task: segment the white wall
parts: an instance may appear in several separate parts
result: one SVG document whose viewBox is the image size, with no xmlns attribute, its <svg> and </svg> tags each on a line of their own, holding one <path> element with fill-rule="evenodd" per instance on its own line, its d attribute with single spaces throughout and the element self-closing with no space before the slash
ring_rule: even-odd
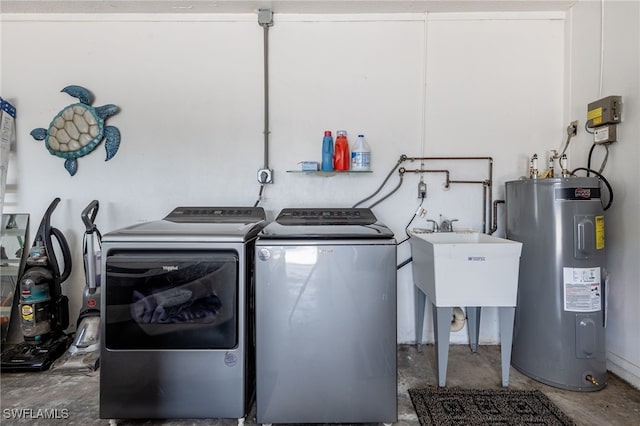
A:
<svg viewBox="0 0 640 426">
<path fill-rule="evenodd" d="M 503 183 L 525 174 L 529 155 L 561 147 L 569 120 L 584 118 L 587 103 L 598 97 L 594 73 L 599 61 L 593 46 L 599 9 L 580 1 L 566 21 L 560 12 L 471 14 L 277 15 L 270 31 L 271 59 L 271 166 L 275 171 L 275 183 L 267 187 L 263 204 L 271 218 L 284 206 L 350 206 L 375 190 L 402 153 L 411 156 L 469 155 L 494 157 L 494 199 L 503 197 Z M 76 315 L 84 279 L 80 262 L 82 229 L 79 213 L 93 199 L 101 200 L 98 227 L 105 232 L 140 221 L 160 218 L 177 205 L 246 205 L 255 203 L 258 192 L 256 170 L 263 166 L 262 32 L 255 15 L 2 15 L 0 93 L 18 106 L 17 151 L 10 168 L 18 192 L 7 199 L 9 211 L 32 213 L 32 231 L 55 195 L 63 198 L 52 222 L 64 232 L 72 246 L 76 267 L 64 290 L 72 299 L 72 315 Z M 620 144 L 613 147 L 609 168 L 618 200 L 606 224 L 612 281 L 609 338 L 610 361 L 634 380 L 639 376 L 638 312 L 638 193 L 637 141 L 638 37 L 624 36 L 618 20 L 638 31 L 638 6 L 632 4 L 613 6 L 608 19 L 609 55 L 619 66 L 607 68 L 605 91 L 623 95 L 626 109 Z M 115 103 L 122 111 L 108 121 L 122 131 L 122 146 L 114 159 L 105 164 L 103 148 L 79 160 L 78 174 L 71 178 L 60 160 L 28 135 L 33 128 L 46 127 L 53 116 L 73 99 L 58 91 L 68 84 L 84 85 L 96 94 L 96 105 Z M 327 129 L 366 134 L 373 151 L 373 174 L 323 177 L 289 173 L 301 160 L 319 160 L 322 132 Z M 428 175 L 427 217 L 415 220 L 412 225 L 426 227 L 425 219 L 458 218 L 460 227 L 480 230 L 480 189 L 462 185 L 443 191 L 442 176 Z M 407 175 L 399 192 L 374 209 L 379 218 L 393 229 L 399 241 L 419 202 L 416 197 L 417 175 Z M 413 293 L 410 266 L 398 273 L 398 341 L 414 342 Z M 454 179 L 485 179 L 487 167 L 466 162 L 426 164 L 427 168 L 450 168 Z M 481 343 L 498 342 L 496 314 L 490 308 L 484 314 Z M 570 151 L 573 168 L 584 164 L 589 145 L 582 131 Z M 466 329 L 451 336 L 454 343 L 467 342 Z M 399 247 L 399 262 L 410 256 L 406 242 Z M 425 339 L 433 342 L 431 320 L 426 321 Z M 624 51 L 614 50 L 615 38 L 623 41 Z M 383 194 L 398 183 L 395 174 Z"/>
<path fill-rule="evenodd" d="M 427 38 L 427 67 L 425 153 L 436 156 L 457 155 L 490 156 L 494 157 L 494 199 L 504 199 L 504 182 L 526 174 L 528 157 L 535 152 L 543 157 L 546 150 L 556 148 L 561 137 L 558 130 L 562 128 L 563 58 L 563 41 L 564 22 L 552 15 L 534 19 L 529 15 L 512 15 L 504 16 L 463 14 L 430 14 Z M 481 187 L 462 184 L 444 193 L 438 183 L 430 186 L 432 197 L 425 204 L 431 216 L 437 220 L 439 216 L 460 218 L 460 226 L 481 230 Z M 498 343 L 496 310 L 484 308 L 480 339 Z M 451 179 L 477 180 L 487 177 L 484 162 L 460 165 Z M 452 342 L 466 342 L 466 328 L 452 336 Z M 431 336 L 432 326 L 430 313 L 426 325 L 426 336 Z M 428 180 L 441 182 L 442 175 Z M 501 222 L 497 235 L 504 235 Z"/>
<path fill-rule="evenodd" d="M 614 203 L 607 212 L 606 221 L 607 268 L 610 275 L 608 305 L 607 349 L 608 369 L 626 379 L 636 387 L 640 387 L 640 332 L 638 328 L 640 321 L 640 244 L 640 224 L 637 219 L 640 212 L 640 174 L 638 167 L 640 160 L 640 39 L 640 3 L 624 1 L 605 1 L 603 15 L 602 2 L 581 2 L 572 9 L 570 38 L 571 50 L 571 116 L 584 124 L 587 103 L 609 95 L 621 95 L 623 102 L 623 123 L 618 126 L 618 141 L 611 146 L 609 158 L 604 173 L 614 188 Z M 574 156 L 586 159 L 592 140 L 585 132 L 580 132 L 571 151 Z M 592 168 L 600 168 L 604 150 L 599 149 L 594 156 Z M 601 71 L 600 54 L 601 32 L 604 36 L 604 64 Z"/>
</svg>

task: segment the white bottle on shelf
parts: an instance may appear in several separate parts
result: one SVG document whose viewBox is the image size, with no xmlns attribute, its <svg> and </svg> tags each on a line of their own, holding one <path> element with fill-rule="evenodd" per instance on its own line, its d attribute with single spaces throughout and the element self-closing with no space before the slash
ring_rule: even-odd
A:
<svg viewBox="0 0 640 426">
<path fill-rule="evenodd" d="M 351 171 L 369 171 L 371 163 L 371 155 L 370 148 L 363 134 L 359 134 L 357 138 L 356 142 L 352 149 L 351 154 Z"/>
</svg>

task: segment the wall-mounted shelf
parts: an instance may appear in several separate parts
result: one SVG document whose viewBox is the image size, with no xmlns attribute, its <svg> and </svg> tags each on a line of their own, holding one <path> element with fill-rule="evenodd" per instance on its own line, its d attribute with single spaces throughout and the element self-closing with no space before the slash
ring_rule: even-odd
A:
<svg viewBox="0 0 640 426">
<path fill-rule="evenodd" d="M 329 177 L 330 176 L 340 175 L 355 174 L 369 174 L 374 172 L 370 170 L 364 171 L 356 171 L 352 170 L 342 171 L 313 171 L 291 170 L 287 170 L 286 173 L 308 174 L 312 175 Z"/>
</svg>

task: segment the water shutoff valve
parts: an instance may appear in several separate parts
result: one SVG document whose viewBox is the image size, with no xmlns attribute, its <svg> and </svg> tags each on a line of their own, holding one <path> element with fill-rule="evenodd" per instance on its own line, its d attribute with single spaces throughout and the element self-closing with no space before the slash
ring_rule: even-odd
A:
<svg viewBox="0 0 640 426">
<path fill-rule="evenodd" d="M 419 199 L 423 199 L 426 198 L 427 188 L 426 184 L 425 182 L 421 180 L 418 184 L 418 197 Z"/>
</svg>

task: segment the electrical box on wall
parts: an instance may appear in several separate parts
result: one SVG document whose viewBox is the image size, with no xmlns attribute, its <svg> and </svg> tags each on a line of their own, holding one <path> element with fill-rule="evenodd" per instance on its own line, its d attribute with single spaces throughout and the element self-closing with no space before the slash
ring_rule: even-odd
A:
<svg viewBox="0 0 640 426">
<path fill-rule="evenodd" d="M 621 122 L 622 105 L 621 96 L 609 96 L 588 104 L 587 123 L 587 127 L 593 128 L 609 124 L 616 124 Z"/>
<path fill-rule="evenodd" d="M 605 125 L 594 129 L 594 143 L 599 144 L 611 143 L 617 140 L 617 125 Z"/>
<path fill-rule="evenodd" d="M 587 121 L 586 126 L 593 129 L 594 141 L 595 144 L 609 144 L 617 140 L 617 124 L 621 122 L 622 106 L 621 96 L 608 96 L 588 104 Z"/>
</svg>

